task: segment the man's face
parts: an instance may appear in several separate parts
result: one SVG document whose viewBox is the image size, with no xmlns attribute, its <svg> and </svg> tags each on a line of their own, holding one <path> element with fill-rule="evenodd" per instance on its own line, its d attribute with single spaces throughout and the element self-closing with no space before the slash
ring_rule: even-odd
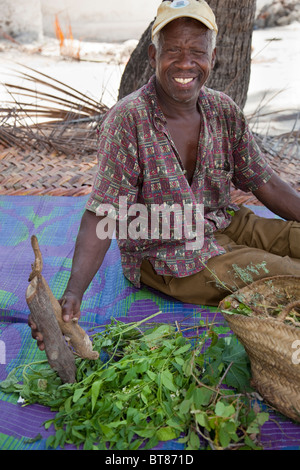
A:
<svg viewBox="0 0 300 470">
<path fill-rule="evenodd" d="M 183 19 L 179 19 L 173 21 L 163 28 L 161 35 L 161 41 L 157 51 L 153 44 L 149 48 L 149 55 L 151 66 L 155 68 L 157 81 L 164 93 L 169 99 L 184 103 L 196 102 L 198 98 L 200 90 L 208 78 L 215 59 L 215 51 L 212 50 L 210 31 L 200 23 L 196 21 Z"/>
</svg>

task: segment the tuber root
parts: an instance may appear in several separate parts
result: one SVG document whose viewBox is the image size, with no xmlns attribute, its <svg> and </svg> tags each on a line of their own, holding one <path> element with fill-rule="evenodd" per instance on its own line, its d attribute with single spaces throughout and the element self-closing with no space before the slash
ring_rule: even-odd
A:
<svg viewBox="0 0 300 470">
<path fill-rule="evenodd" d="M 49 363 L 58 373 L 64 383 L 69 382 L 74 382 L 76 373 L 75 358 L 73 353 L 69 346 L 71 346 L 75 354 L 85 359 L 90 359 L 94 360 L 98 358 L 100 354 L 92 349 L 92 344 L 88 335 L 79 325 L 76 321 L 64 322 L 62 318 L 62 308 L 60 304 L 53 294 L 49 286 L 41 273 L 43 266 L 42 257 L 36 236 L 32 236 L 31 242 L 35 257 L 32 267 L 32 271 L 29 277 L 29 285 L 26 292 L 26 300 L 32 316 L 37 326 L 38 330 L 42 333 L 45 346 L 45 350 Z"/>
</svg>

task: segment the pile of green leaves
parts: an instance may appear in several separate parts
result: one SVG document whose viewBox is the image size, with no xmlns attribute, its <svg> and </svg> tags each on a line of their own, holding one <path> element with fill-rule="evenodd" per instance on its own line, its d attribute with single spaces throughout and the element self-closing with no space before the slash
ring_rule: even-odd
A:
<svg viewBox="0 0 300 470">
<path fill-rule="evenodd" d="M 251 404 L 251 390 L 249 386 L 250 371 L 249 362 L 244 349 L 233 335 L 223 337 L 214 329 L 197 330 L 193 338 L 183 333 L 182 329 L 168 324 L 152 324 L 142 328 L 140 323 L 126 324 L 113 319 L 103 330 L 93 335 L 94 349 L 101 352 L 101 359 L 94 361 L 77 359 L 77 383 L 64 385 L 48 364 L 27 365 L 22 371 L 22 383 L 19 383 L 17 371 L 11 372 L 6 380 L 0 384 L 3 391 L 17 393 L 25 400 L 25 404 L 38 403 L 51 407 L 56 413 L 54 418 L 44 423 L 47 429 L 54 425 L 55 433 L 48 438 L 47 445 L 54 448 L 72 444 L 87 450 L 96 449 L 108 449 L 129 450 L 154 448 L 159 442 L 177 439 L 188 450 L 204 448 L 223 449 L 234 448 L 257 449 L 261 425 L 268 419 L 268 413 L 257 411 Z"/>
</svg>

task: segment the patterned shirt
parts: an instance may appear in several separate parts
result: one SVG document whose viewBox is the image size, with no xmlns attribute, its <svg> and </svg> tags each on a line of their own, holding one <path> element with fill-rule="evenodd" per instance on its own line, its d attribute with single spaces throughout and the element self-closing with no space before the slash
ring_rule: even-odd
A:
<svg viewBox="0 0 300 470">
<path fill-rule="evenodd" d="M 231 184 L 244 191 L 253 191 L 268 181 L 273 172 L 264 160 L 241 111 L 229 97 L 222 93 L 203 87 L 198 100 L 201 117 L 201 124 L 196 165 L 192 180 L 189 184 L 179 155 L 167 127 L 166 119 L 158 105 L 154 75 L 145 86 L 118 102 L 107 114 L 101 124 L 99 131 L 98 169 L 95 178 L 92 193 L 86 205 L 87 209 L 96 212 L 100 203 L 112 207 L 111 217 L 117 217 L 116 236 L 120 250 L 124 275 L 136 286 L 140 287 L 140 266 L 144 258 L 148 259 L 158 274 L 182 277 L 196 273 L 203 269 L 208 258 L 224 253 L 224 249 L 215 241 L 214 231 L 227 228 L 231 220 L 230 210 L 239 210 L 230 200 Z M 202 246 L 190 248 L 187 241 L 191 241 L 191 234 L 181 230 L 181 236 L 176 233 L 174 220 L 183 221 L 172 213 L 166 225 L 171 227 L 168 237 L 162 235 L 161 225 L 150 227 L 155 207 L 159 211 L 163 204 L 179 208 L 194 208 L 204 207 L 203 234 Z M 127 236 L 131 232 L 137 233 L 137 220 L 145 229 L 141 237 Z M 193 212 L 191 227 L 195 227 L 195 212 Z M 165 220 L 166 214 L 160 216 L 160 225 Z M 122 223 L 126 224 L 128 232 L 124 231 Z M 141 209 L 140 214 L 136 212 L 137 207 Z M 135 210 L 130 214 L 130 207 Z"/>
</svg>

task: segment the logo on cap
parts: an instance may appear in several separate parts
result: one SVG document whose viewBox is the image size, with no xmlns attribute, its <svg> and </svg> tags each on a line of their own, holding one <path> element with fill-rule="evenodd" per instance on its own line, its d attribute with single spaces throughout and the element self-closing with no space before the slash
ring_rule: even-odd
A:
<svg viewBox="0 0 300 470">
<path fill-rule="evenodd" d="M 171 5 L 170 6 L 170 7 L 175 9 L 176 8 L 182 8 L 190 4 L 191 3 L 187 0 L 176 0 L 174 1 L 173 1 Z"/>
</svg>

